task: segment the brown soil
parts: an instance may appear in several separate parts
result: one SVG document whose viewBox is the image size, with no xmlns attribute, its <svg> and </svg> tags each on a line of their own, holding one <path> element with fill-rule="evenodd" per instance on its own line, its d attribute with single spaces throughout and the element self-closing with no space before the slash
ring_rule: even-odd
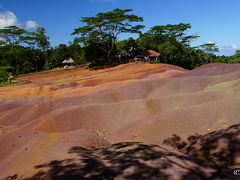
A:
<svg viewBox="0 0 240 180">
<path fill-rule="evenodd" d="M 113 143 L 127 142 L 141 142 L 163 146 L 169 149 L 169 146 L 163 145 L 164 140 L 175 134 L 184 139 L 193 134 L 205 134 L 209 132 L 219 130 L 240 122 L 240 64 L 214 64 L 206 65 L 191 71 L 186 70 L 176 66 L 164 64 L 153 64 L 131 63 L 110 68 L 91 70 L 84 68 L 38 73 L 19 77 L 16 79 L 31 79 L 31 83 L 17 86 L 0 87 L 0 178 L 17 174 L 19 179 L 32 176 L 39 171 L 34 166 L 56 160 L 62 160 L 77 157 L 66 152 L 74 146 L 80 146 L 84 148 L 95 148 L 106 147 Z"/>
</svg>

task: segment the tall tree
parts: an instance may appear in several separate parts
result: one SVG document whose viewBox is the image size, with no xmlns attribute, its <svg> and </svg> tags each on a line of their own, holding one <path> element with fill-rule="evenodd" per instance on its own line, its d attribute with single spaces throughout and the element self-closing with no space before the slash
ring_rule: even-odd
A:
<svg viewBox="0 0 240 180">
<path fill-rule="evenodd" d="M 49 67 L 47 53 L 48 49 L 49 51 L 50 45 L 49 38 L 46 34 L 46 31 L 44 27 L 38 27 L 36 31 L 36 34 L 35 34 L 38 47 L 44 52 L 45 58 L 45 69 L 48 69 Z"/>
<path fill-rule="evenodd" d="M 175 39 L 179 42 L 183 43 L 187 45 L 188 44 L 194 39 L 198 38 L 199 36 L 192 35 L 186 36 L 186 31 L 191 28 L 191 26 L 188 22 L 187 24 L 182 23 L 181 23 L 173 25 L 171 24 L 156 26 L 152 27 L 148 33 L 152 34 L 159 41 L 165 41 L 169 39 Z"/>
<path fill-rule="evenodd" d="M 11 61 L 13 66 L 16 66 L 18 63 L 17 53 L 18 47 L 24 40 L 25 34 L 26 34 L 26 30 L 20 28 L 16 26 L 9 26 L 2 29 L 0 29 L 0 32 L 1 44 L 5 46 L 11 48 L 8 50 L 8 54 L 11 54 L 11 58 L 9 58 L 9 61 Z"/>
<path fill-rule="evenodd" d="M 204 52 L 208 53 L 219 52 L 219 47 L 218 49 L 217 44 L 213 43 L 207 43 L 202 45 L 201 45 L 198 47 L 204 51 Z"/>
<path fill-rule="evenodd" d="M 43 52 L 46 52 L 50 47 L 49 37 L 47 36 L 46 35 L 46 31 L 44 27 L 38 27 L 36 31 L 36 37 L 38 45 L 39 48 L 42 49 Z"/>
<path fill-rule="evenodd" d="M 28 45 L 30 48 L 32 53 L 32 57 L 35 65 L 35 70 L 37 73 L 38 69 L 38 65 L 40 60 L 40 54 L 38 49 L 37 49 L 39 46 L 39 36 L 37 32 L 29 32 L 25 33 L 27 34 L 24 38 L 24 43 Z"/>
<path fill-rule="evenodd" d="M 236 50 L 235 53 L 235 55 L 239 56 L 240 54 L 240 50 Z"/>
<path fill-rule="evenodd" d="M 5 44 L 3 45 L 14 47 L 18 45 L 22 42 L 24 41 L 24 36 L 26 32 L 27 31 L 16 26 L 9 26 L 7 27 L 6 27 L 2 29 L 0 29 L 0 35 L 2 44 Z"/>
<path fill-rule="evenodd" d="M 126 13 L 128 13 L 132 11 L 132 9 L 120 9 L 118 8 L 111 11 L 104 13 L 98 13 L 96 16 L 92 17 L 82 17 L 81 21 L 82 23 L 86 23 L 88 25 L 75 29 L 72 35 L 76 35 L 80 34 L 80 38 L 75 38 L 75 42 L 83 42 L 81 43 L 94 42 L 101 49 L 105 52 L 109 63 L 111 62 L 111 56 L 117 40 L 119 34 L 124 33 L 141 33 L 141 29 L 145 27 L 142 25 L 132 25 L 132 23 L 137 22 L 142 22 L 143 20 L 144 19 L 133 14 L 130 15 Z"/>
</svg>

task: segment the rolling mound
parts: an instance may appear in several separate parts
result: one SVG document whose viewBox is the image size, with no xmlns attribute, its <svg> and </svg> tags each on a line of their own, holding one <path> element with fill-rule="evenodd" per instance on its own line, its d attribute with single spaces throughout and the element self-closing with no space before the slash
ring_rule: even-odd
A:
<svg viewBox="0 0 240 180">
<path fill-rule="evenodd" d="M 238 178 L 233 176 L 232 170 L 199 160 L 190 157 L 180 153 L 169 151 L 156 145 L 150 145 L 136 142 L 134 143 L 118 143 L 106 148 L 90 150 L 77 146 L 71 148 L 68 152 L 68 154 L 77 155 L 77 158 L 66 159 L 62 160 L 57 160 L 38 165 L 34 168 L 39 171 L 31 177 L 25 178 L 25 180 L 35 179 L 33 180 L 47 179 L 98 179 L 102 180 L 107 179 L 127 179 L 171 179 L 177 180 L 188 179 L 193 179 L 197 180 L 208 179 L 215 180 L 219 179 L 226 180 L 231 179 L 233 180 Z"/>
<path fill-rule="evenodd" d="M 17 80 L 30 79 L 32 83 L 16 86 L 0 88 L 0 170 L 0 177 L 5 177 L 18 173 L 18 178 L 22 179 L 36 175 L 37 170 L 34 166 L 56 160 L 63 160 L 75 155 L 66 152 L 73 147 L 78 146 L 85 148 L 103 148 L 115 143 L 126 142 L 141 142 L 159 145 L 169 149 L 170 147 L 162 142 L 176 134 L 183 139 L 194 134 L 204 134 L 240 123 L 240 64 L 209 64 L 190 71 L 176 66 L 164 64 L 152 64 L 130 63 L 110 68 L 95 70 L 80 68 L 32 74 L 18 77 Z"/>
</svg>

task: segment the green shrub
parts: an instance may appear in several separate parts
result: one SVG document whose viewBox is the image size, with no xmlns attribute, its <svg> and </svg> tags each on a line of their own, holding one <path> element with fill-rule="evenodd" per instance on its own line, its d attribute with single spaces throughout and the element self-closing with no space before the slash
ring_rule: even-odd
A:
<svg viewBox="0 0 240 180">
<path fill-rule="evenodd" d="M 0 82 L 6 82 L 9 76 L 9 73 L 7 67 L 3 66 L 0 66 Z"/>
<path fill-rule="evenodd" d="M 0 87 L 9 86 L 13 85 L 17 85 L 19 83 L 15 82 L 0 82 Z"/>
</svg>

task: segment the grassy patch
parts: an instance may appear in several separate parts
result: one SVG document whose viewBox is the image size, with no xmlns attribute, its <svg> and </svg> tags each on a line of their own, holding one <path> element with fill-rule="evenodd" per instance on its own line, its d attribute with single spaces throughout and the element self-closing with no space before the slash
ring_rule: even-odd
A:
<svg viewBox="0 0 240 180">
<path fill-rule="evenodd" d="M 19 83 L 17 82 L 10 82 L 12 83 L 8 82 L 0 82 L 0 87 L 8 86 L 17 85 Z"/>
</svg>

